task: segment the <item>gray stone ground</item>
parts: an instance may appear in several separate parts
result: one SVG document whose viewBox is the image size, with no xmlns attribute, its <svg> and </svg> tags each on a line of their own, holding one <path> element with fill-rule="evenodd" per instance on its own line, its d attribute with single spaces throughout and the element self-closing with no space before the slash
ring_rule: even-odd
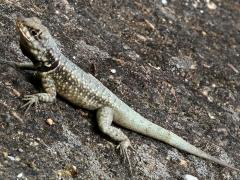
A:
<svg viewBox="0 0 240 180">
<path fill-rule="evenodd" d="M 28 61 L 22 54 L 19 48 L 17 33 L 15 29 L 15 19 L 18 14 L 39 17 L 50 30 L 57 40 L 64 54 L 86 71 L 91 73 L 99 79 L 109 88 L 137 111 L 154 122 L 176 133 L 203 150 L 240 168 L 240 116 L 240 67 L 239 63 L 240 49 L 240 2 L 236 0 L 181 0 L 138 0 L 134 1 L 128 0 L 83 0 L 79 1 L 55 0 L 50 1 L 30 0 L 0 0 L 0 58 L 11 61 Z M 39 81 L 28 72 L 23 72 L 4 65 L 0 65 L 0 179 L 108 179 L 131 179 L 129 172 L 128 164 L 123 162 L 114 142 L 99 131 L 95 119 L 95 114 L 74 106 L 60 98 L 53 104 L 43 104 L 37 109 L 32 109 L 27 115 L 23 117 L 24 110 L 19 108 L 23 103 L 21 97 L 26 94 L 31 94 L 42 90 Z M 201 179 L 225 179 L 229 180 L 240 179 L 240 174 L 194 156 L 181 152 L 170 146 L 127 130 L 123 130 L 131 140 L 137 152 L 131 152 L 131 160 L 133 168 L 133 174 L 132 179 L 181 179 L 185 174 L 190 174 Z M 55 124 L 49 125 L 46 119 L 52 119 Z"/>
</svg>

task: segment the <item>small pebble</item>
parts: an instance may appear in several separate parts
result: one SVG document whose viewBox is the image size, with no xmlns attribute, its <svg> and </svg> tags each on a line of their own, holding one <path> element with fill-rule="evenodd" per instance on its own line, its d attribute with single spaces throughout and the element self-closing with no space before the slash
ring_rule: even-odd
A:
<svg viewBox="0 0 240 180">
<path fill-rule="evenodd" d="M 110 70 L 114 75 L 116 73 L 116 69 L 110 69 Z"/>
<path fill-rule="evenodd" d="M 216 88 L 216 84 L 214 82 L 211 86 L 214 88 Z"/>
<path fill-rule="evenodd" d="M 46 121 L 47 124 L 51 126 L 55 124 L 55 122 L 50 118 L 49 117 Z"/>
<path fill-rule="evenodd" d="M 18 151 L 22 153 L 23 152 L 25 151 L 23 149 L 19 148 Z"/>
<path fill-rule="evenodd" d="M 187 163 L 188 164 L 186 160 L 181 159 L 180 161 L 180 165 L 186 167 L 187 167 Z"/>
<path fill-rule="evenodd" d="M 142 41 L 146 41 L 147 39 L 147 38 L 139 34 L 136 35 L 138 39 Z"/>
<path fill-rule="evenodd" d="M 68 177 L 76 177 L 78 172 L 77 171 L 77 167 L 71 164 L 67 164 L 64 168 L 64 169 L 58 171 L 58 173 L 57 173 L 60 178 L 62 179 L 63 177 L 67 178 Z"/>
<path fill-rule="evenodd" d="M 8 158 L 12 161 L 20 161 L 21 160 L 18 156 L 14 157 L 12 156 L 8 156 Z"/>
<path fill-rule="evenodd" d="M 215 3 L 208 1 L 207 4 L 208 9 L 213 10 L 214 10 L 218 7 L 217 6 Z"/>
<path fill-rule="evenodd" d="M 153 30 L 155 30 L 155 26 L 149 21 L 146 19 L 145 18 L 145 22 L 148 27 Z"/>
<path fill-rule="evenodd" d="M 198 180 L 198 178 L 194 176 L 187 174 L 183 176 L 183 179 L 186 180 Z"/>
<path fill-rule="evenodd" d="M 202 31 L 202 35 L 205 36 L 208 34 L 204 31 Z"/>
<path fill-rule="evenodd" d="M 15 161 L 20 161 L 22 159 L 18 156 L 16 156 L 15 159 Z"/>
<path fill-rule="evenodd" d="M 5 152 L 2 152 L 4 158 L 7 158 L 8 156 L 8 152 L 4 151 Z"/>
<path fill-rule="evenodd" d="M 208 117 L 209 115 L 210 119 L 216 119 L 215 115 L 213 113 L 209 112 L 208 113 Z"/>
<path fill-rule="evenodd" d="M 15 161 L 15 158 L 12 156 L 8 156 L 9 159 L 13 161 Z"/>
<path fill-rule="evenodd" d="M 19 173 L 17 176 L 17 178 L 19 178 L 23 177 L 23 173 Z"/>
<path fill-rule="evenodd" d="M 212 96 L 208 96 L 207 98 L 209 102 L 213 102 L 214 100 Z"/>
<path fill-rule="evenodd" d="M 20 97 L 21 95 L 21 93 L 15 89 L 12 89 L 14 95 L 17 95 L 15 96 Z"/>
<path fill-rule="evenodd" d="M 162 4 L 167 5 L 168 1 L 167 3 L 167 0 L 161 0 Z"/>
</svg>

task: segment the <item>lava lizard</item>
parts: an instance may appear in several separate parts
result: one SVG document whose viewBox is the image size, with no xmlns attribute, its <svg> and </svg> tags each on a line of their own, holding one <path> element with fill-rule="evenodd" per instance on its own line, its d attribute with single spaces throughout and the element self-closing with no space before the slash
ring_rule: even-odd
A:
<svg viewBox="0 0 240 180">
<path fill-rule="evenodd" d="M 55 41 L 48 30 L 48 28 L 43 25 L 37 17 L 27 18 L 20 16 L 17 17 L 16 26 L 20 36 L 20 47 L 24 55 L 28 57 L 33 62 L 29 63 L 6 62 L 10 64 L 22 69 L 36 71 L 40 77 L 44 91 L 44 93 L 40 93 L 24 96 L 23 100 L 27 101 L 23 106 L 29 109 L 31 106 L 40 102 L 48 102 L 50 103 L 55 101 L 57 93 L 61 96 L 77 106 L 90 110 L 96 110 L 97 114 L 97 120 L 99 128 L 102 132 L 110 137 L 119 143 L 118 147 L 123 155 L 125 159 L 129 160 L 127 148 L 132 148 L 130 141 L 126 135 L 119 129 L 112 126 L 112 122 L 131 130 L 164 142 L 176 148 L 205 159 L 209 160 L 226 167 L 239 171 L 240 170 L 208 154 L 194 146 L 175 134 L 153 123 L 142 116 L 131 108 L 121 100 L 91 74 L 85 72 L 75 64 L 62 54 Z"/>
</svg>

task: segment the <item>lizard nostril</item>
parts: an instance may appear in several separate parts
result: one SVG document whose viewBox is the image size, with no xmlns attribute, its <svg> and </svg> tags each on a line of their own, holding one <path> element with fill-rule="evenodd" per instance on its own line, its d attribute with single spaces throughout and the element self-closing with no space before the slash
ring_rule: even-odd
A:
<svg viewBox="0 0 240 180">
<path fill-rule="evenodd" d="M 31 33 L 34 37 L 35 36 L 37 35 L 37 32 L 34 30 L 32 30 Z"/>
</svg>

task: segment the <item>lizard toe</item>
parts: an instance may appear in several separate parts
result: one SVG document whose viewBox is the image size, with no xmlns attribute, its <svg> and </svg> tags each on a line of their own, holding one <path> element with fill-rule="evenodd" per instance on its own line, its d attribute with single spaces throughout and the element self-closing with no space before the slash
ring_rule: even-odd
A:
<svg viewBox="0 0 240 180">
<path fill-rule="evenodd" d="M 38 104 L 39 100 L 38 101 L 38 96 L 34 95 L 25 95 L 23 99 L 25 101 L 27 101 L 24 105 L 19 108 L 22 108 L 27 107 L 24 113 L 25 115 L 27 113 L 30 108 L 34 105 L 35 107 L 36 108 Z"/>
<path fill-rule="evenodd" d="M 125 140 L 119 143 L 119 145 L 117 147 L 118 150 L 119 148 L 121 156 L 123 156 L 123 161 L 126 162 L 126 161 L 128 162 L 131 174 L 132 174 L 132 168 L 128 152 L 128 147 L 132 149 L 133 151 L 134 149 L 131 144 L 128 138 L 127 140 Z"/>
</svg>

